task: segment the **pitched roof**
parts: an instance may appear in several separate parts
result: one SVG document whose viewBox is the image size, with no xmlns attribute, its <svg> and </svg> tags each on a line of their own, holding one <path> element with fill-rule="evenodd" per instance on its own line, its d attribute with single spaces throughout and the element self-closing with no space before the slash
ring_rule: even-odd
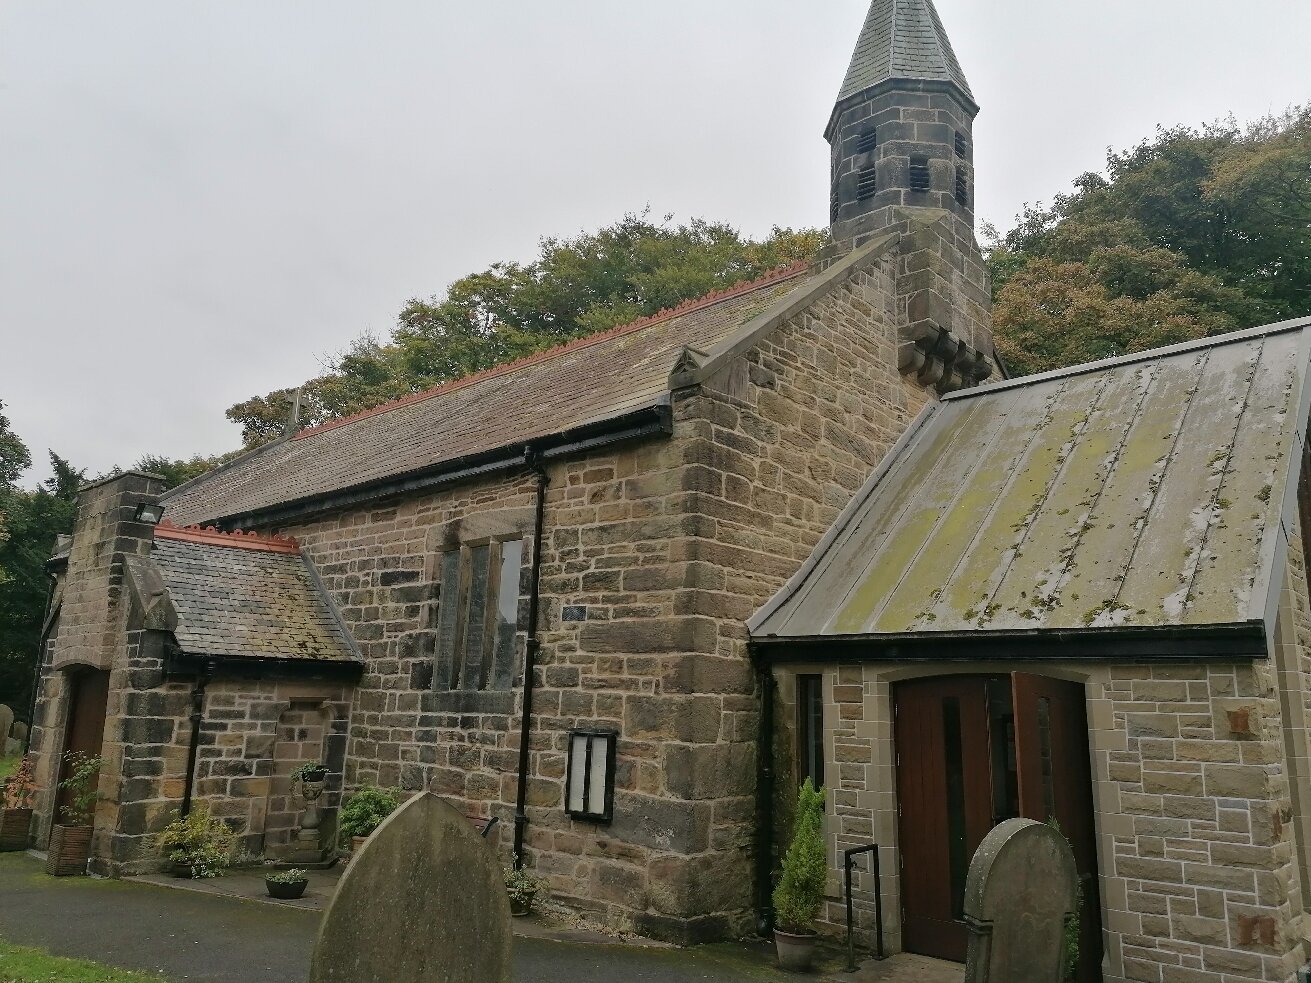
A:
<svg viewBox="0 0 1311 983">
<path fill-rule="evenodd" d="M 164 496 L 170 520 L 180 523 L 211 522 L 318 497 L 440 467 L 451 462 L 567 432 L 663 405 L 670 396 L 670 375 L 686 348 L 707 351 L 811 278 L 804 265 L 797 265 L 649 318 L 564 345 L 517 362 L 488 371 L 268 445 Z"/>
<path fill-rule="evenodd" d="M 873 0 L 838 98 L 839 102 L 889 79 L 935 80 L 954 83 L 968 97 L 974 97 L 932 0 Z"/>
<path fill-rule="evenodd" d="M 1311 318 L 954 394 L 928 408 L 854 500 L 797 576 L 750 622 L 755 639 L 960 633 L 1217 626 L 1271 627 L 1295 496 L 1308 409 L 1307 363 L 1311 352 Z"/>
<path fill-rule="evenodd" d="M 360 661 L 356 651 L 310 567 L 293 540 L 159 526 L 150 556 L 178 616 L 174 636 L 183 653 L 192 657 L 347 662 Z"/>
</svg>

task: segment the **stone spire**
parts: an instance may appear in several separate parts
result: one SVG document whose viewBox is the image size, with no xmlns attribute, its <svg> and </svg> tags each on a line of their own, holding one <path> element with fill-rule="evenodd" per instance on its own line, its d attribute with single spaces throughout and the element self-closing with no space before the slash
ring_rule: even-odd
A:
<svg viewBox="0 0 1311 983">
<path fill-rule="evenodd" d="M 839 103 L 889 79 L 920 79 L 953 83 L 966 96 L 972 99 L 971 91 L 932 0 L 875 0 L 871 7 L 838 98 Z"/>
<path fill-rule="evenodd" d="M 979 110 L 932 0 L 873 0 L 825 134 L 832 147 L 831 222 L 835 241 L 860 243 L 893 223 L 892 207 L 929 208 L 951 212 L 973 228 L 972 125 Z"/>
</svg>

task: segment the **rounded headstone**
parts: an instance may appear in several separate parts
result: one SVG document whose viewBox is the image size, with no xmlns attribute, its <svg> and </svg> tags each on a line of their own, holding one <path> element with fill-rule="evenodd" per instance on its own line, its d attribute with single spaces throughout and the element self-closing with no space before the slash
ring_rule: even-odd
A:
<svg viewBox="0 0 1311 983">
<path fill-rule="evenodd" d="M 510 983 L 511 917 L 502 868 L 495 850 L 478 833 L 463 814 L 429 792 L 411 799 L 380 825 L 351 862 L 322 923 L 311 966 L 311 983 Z"/>
<path fill-rule="evenodd" d="M 12 709 L 6 705 L 0 703 L 0 749 L 4 746 L 5 740 L 11 736 L 11 731 L 14 724 L 14 713 Z"/>
<path fill-rule="evenodd" d="M 1064 836 L 1051 826 L 1026 819 L 1010 819 L 998 825 L 984 839 L 973 857 L 966 881 L 964 915 L 970 929 L 965 983 L 1061 983 L 1063 976 L 1065 926 L 1067 917 L 1076 913 L 1078 876 L 1074 856 Z"/>
</svg>

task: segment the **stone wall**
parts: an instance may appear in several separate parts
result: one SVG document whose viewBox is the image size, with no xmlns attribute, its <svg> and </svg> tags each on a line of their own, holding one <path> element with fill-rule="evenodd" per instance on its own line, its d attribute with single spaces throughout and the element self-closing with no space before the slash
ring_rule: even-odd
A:
<svg viewBox="0 0 1311 983">
<path fill-rule="evenodd" d="M 682 941 L 736 934 L 751 928 L 753 798 L 758 707 L 746 646 L 745 619 L 792 574 L 929 395 L 897 373 L 897 254 L 890 249 L 704 384 L 675 394 L 673 436 L 550 465 L 541 574 L 541 640 L 531 739 L 527 845 L 553 898 L 607 922 Z M 283 530 L 307 548 L 369 662 L 356 693 L 348 748 L 347 785 L 395 785 L 447 795 L 467 814 L 501 816 L 506 841 L 512 828 L 518 753 L 520 679 L 504 692 L 434 693 L 435 618 L 443 591 L 437 555 L 457 544 L 530 534 L 535 489 L 530 473 L 411 498 L 393 506 L 347 512 Z M 567 732 L 584 727 L 619 731 L 615 815 L 608 827 L 572 820 L 563 811 Z M 521 591 L 527 592 L 530 557 L 526 549 Z"/>
</svg>

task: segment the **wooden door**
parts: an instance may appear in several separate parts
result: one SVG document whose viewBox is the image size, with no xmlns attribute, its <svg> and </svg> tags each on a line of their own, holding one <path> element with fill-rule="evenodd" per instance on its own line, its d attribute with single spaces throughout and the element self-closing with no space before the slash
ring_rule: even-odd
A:
<svg viewBox="0 0 1311 983">
<path fill-rule="evenodd" d="M 1018 672 L 1012 678 L 1021 816 L 1045 823 L 1054 817 L 1072 846 L 1083 890 L 1078 983 L 1095 983 L 1100 979 L 1101 935 L 1095 830 L 1084 690 L 1081 684 Z"/>
<path fill-rule="evenodd" d="M 64 753 L 79 751 L 89 756 L 98 756 L 101 751 L 105 725 L 110 673 L 96 669 L 69 673 L 67 680 L 70 687 L 69 708 L 65 730 Z M 61 788 L 57 800 L 57 817 L 67 801 L 68 793 Z M 61 783 L 66 776 L 67 761 L 61 760 L 59 774 Z"/>
<path fill-rule="evenodd" d="M 988 681 L 980 677 L 950 677 L 898 684 L 895 693 L 895 732 L 900 820 L 901 885 L 903 905 L 903 942 L 906 950 L 961 962 L 966 958 L 967 934 L 961 917 L 966 874 L 974 851 L 992 826 L 992 795 L 989 758 Z"/>
</svg>

